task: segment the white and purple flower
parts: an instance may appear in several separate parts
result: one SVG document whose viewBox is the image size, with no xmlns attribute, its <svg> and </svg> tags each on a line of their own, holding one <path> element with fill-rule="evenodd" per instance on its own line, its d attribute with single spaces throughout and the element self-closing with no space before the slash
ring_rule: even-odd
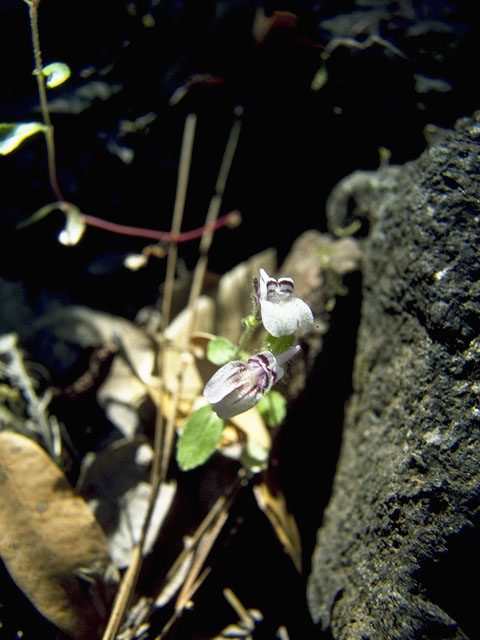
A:
<svg viewBox="0 0 480 640">
<path fill-rule="evenodd" d="M 294 282 L 292 278 L 284 277 L 277 280 L 269 276 L 264 269 L 260 269 L 260 274 L 258 295 L 263 325 L 272 336 L 277 337 L 288 336 L 294 334 L 298 327 L 302 336 L 307 333 L 313 328 L 313 314 L 309 306 L 302 300 L 294 296 Z"/>
<path fill-rule="evenodd" d="M 251 408 L 257 404 L 265 392 L 269 390 L 284 374 L 283 364 L 301 349 L 298 345 L 277 356 L 268 351 L 261 352 L 251 357 L 245 362 L 238 360 L 227 363 L 216 372 L 204 387 L 204 395 L 211 404 L 213 409 L 221 419 L 227 419 Z"/>
</svg>

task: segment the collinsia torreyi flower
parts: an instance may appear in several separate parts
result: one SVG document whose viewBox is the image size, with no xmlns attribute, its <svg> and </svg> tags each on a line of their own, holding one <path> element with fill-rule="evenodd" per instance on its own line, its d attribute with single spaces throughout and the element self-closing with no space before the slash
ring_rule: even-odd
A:
<svg viewBox="0 0 480 640">
<path fill-rule="evenodd" d="M 298 345 L 277 356 L 268 351 L 261 352 L 251 357 L 245 362 L 238 360 L 227 363 L 216 372 L 205 386 L 204 395 L 211 404 L 213 409 L 221 419 L 227 419 L 251 408 L 257 404 L 265 392 L 269 390 L 283 376 L 284 372 L 282 365 L 300 350 L 300 346 Z"/>
<path fill-rule="evenodd" d="M 302 335 L 307 333 L 313 328 L 313 315 L 309 306 L 302 300 L 294 296 L 294 282 L 292 278 L 284 277 L 277 280 L 269 276 L 264 269 L 260 269 L 260 274 L 258 295 L 263 325 L 270 334 L 275 337 L 287 336 L 294 334 L 298 326 Z"/>
</svg>

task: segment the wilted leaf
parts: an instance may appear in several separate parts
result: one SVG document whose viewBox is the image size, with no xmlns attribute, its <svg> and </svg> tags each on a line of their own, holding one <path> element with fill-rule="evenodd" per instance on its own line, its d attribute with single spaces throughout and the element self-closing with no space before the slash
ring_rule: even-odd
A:
<svg viewBox="0 0 480 640">
<path fill-rule="evenodd" d="M 141 408 L 147 398 L 147 387 L 135 374 L 127 362 L 121 357 L 117 355 L 112 362 L 108 375 L 97 391 L 97 400 L 108 418 L 125 437 L 132 438 L 139 429 L 142 422 L 141 415 Z"/>
<path fill-rule="evenodd" d="M 136 271 L 143 267 L 147 265 L 149 257 L 148 255 L 141 253 L 129 253 L 124 260 L 124 266 L 132 271 Z"/>
<path fill-rule="evenodd" d="M 40 131 L 45 131 L 46 127 L 43 123 L 37 122 L 30 122 L 28 123 L 0 123 L 0 154 L 5 155 L 17 148 L 25 139 Z"/>
<path fill-rule="evenodd" d="M 207 359 L 212 363 L 218 366 L 221 366 L 234 359 L 236 354 L 237 348 L 231 341 L 223 337 L 216 337 L 208 343 L 207 352 Z"/>
<path fill-rule="evenodd" d="M 44 76 L 46 77 L 46 84 L 48 88 L 53 88 L 58 86 L 67 80 L 71 76 L 71 71 L 69 67 L 66 63 L 60 62 L 54 62 L 45 66 L 42 71 Z"/>
<path fill-rule="evenodd" d="M 183 431 L 177 443 L 177 461 L 181 469 L 185 471 L 192 469 L 204 463 L 214 452 L 221 437 L 223 428 L 225 423 L 213 411 L 209 404 L 195 411 L 191 414 L 186 423 Z"/>
<path fill-rule="evenodd" d="M 286 415 L 286 399 L 282 394 L 275 390 L 271 390 L 263 396 L 257 406 L 257 409 L 260 415 L 266 424 L 271 427 L 275 427 L 282 423 Z"/>
<path fill-rule="evenodd" d="M 109 564 L 107 541 L 101 529 L 82 498 L 75 494 L 62 472 L 41 448 L 28 438 L 12 432 L 1 432 L 0 437 L 0 554 L 12 578 L 37 609 L 48 619 L 73 638 L 81 640 L 91 640 L 99 636 L 108 605 L 103 594 L 102 577 Z"/>
<path fill-rule="evenodd" d="M 59 308 L 43 317 L 38 324 L 39 329 L 51 331 L 56 338 L 79 345 L 84 348 L 93 347 L 99 347 L 107 343 L 115 342 L 120 344 L 127 360 L 139 379 L 145 382 L 154 384 L 152 373 L 155 365 L 155 343 L 145 331 L 130 321 L 117 316 L 78 305 L 72 305 Z"/>
<path fill-rule="evenodd" d="M 59 233 L 58 238 L 60 243 L 66 246 L 72 246 L 77 244 L 83 235 L 86 228 L 86 224 L 82 213 L 76 206 L 70 204 L 66 213 L 66 224 L 64 229 Z"/>
<path fill-rule="evenodd" d="M 133 548 L 139 540 L 150 496 L 151 487 L 149 483 L 150 467 L 153 456 L 153 449 L 141 438 L 132 441 L 124 440 L 117 441 L 97 454 L 88 453 L 82 469 L 79 492 L 88 502 L 107 536 L 112 560 L 119 569 L 129 566 Z M 149 553 L 155 542 L 166 515 L 169 510 L 176 491 L 176 484 L 174 480 L 161 484 L 144 545 L 144 552 Z"/>
<path fill-rule="evenodd" d="M 163 388 L 167 393 L 163 395 L 167 403 L 161 409 L 167 417 L 170 413 L 171 405 L 168 398 L 176 393 L 180 371 L 183 379 L 181 397 L 178 407 L 179 411 L 185 415 L 190 411 L 197 398 L 202 394 L 205 383 L 205 376 L 211 376 L 213 372 L 212 365 L 202 358 L 197 345 L 191 345 L 189 332 L 191 321 L 191 314 L 188 308 L 177 315 L 165 331 L 166 345 L 162 352 L 163 364 Z M 193 332 L 210 333 L 214 322 L 215 306 L 213 300 L 205 296 L 199 296 L 197 302 Z M 200 355 L 200 360 L 196 355 Z"/>
<path fill-rule="evenodd" d="M 328 80 L 328 73 L 326 65 L 323 63 L 318 69 L 315 74 L 311 82 L 311 90 L 317 92 L 323 87 L 324 87 Z"/>
<path fill-rule="evenodd" d="M 241 461 L 244 466 L 256 474 L 268 465 L 268 459 L 271 448 L 272 442 L 270 434 L 263 420 L 259 414 L 256 406 L 242 413 L 232 417 L 229 421 L 242 431 L 246 437 L 246 443 L 241 456 Z"/>
</svg>

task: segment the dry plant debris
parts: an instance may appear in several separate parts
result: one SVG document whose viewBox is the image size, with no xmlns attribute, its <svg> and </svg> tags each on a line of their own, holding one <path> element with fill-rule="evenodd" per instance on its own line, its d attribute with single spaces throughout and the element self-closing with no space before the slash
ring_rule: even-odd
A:
<svg viewBox="0 0 480 640">
<path fill-rule="evenodd" d="M 62 472 L 41 447 L 25 436 L 11 432 L 1 432 L 0 440 L 0 554 L 13 579 L 40 612 L 47 618 L 75 640 L 87 640 L 95 638 L 108 614 L 111 599 L 104 581 L 108 573 L 110 562 L 106 537 L 84 500 L 75 493 Z"/>
</svg>

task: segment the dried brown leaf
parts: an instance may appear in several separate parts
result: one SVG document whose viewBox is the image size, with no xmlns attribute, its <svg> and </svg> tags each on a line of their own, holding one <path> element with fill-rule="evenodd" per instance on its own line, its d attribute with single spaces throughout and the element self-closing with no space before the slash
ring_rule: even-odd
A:
<svg viewBox="0 0 480 640">
<path fill-rule="evenodd" d="M 37 609 L 48 619 L 73 638 L 80 640 L 95 639 L 100 632 L 107 605 L 102 579 L 109 563 L 106 538 L 83 499 L 75 494 L 63 473 L 40 446 L 24 436 L 11 432 L 1 432 L 0 440 L 0 554 L 12 578 Z"/>
<path fill-rule="evenodd" d="M 301 570 L 301 545 L 299 532 L 294 518 L 288 511 L 283 493 L 279 491 L 274 495 L 265 483 L 262 483 L 253 487 L 255 497 L 259 506 L 268 518 L 278 538 L 285 550 L 290 556 L 295 566 L 300 573 Z"/>
</svg>

